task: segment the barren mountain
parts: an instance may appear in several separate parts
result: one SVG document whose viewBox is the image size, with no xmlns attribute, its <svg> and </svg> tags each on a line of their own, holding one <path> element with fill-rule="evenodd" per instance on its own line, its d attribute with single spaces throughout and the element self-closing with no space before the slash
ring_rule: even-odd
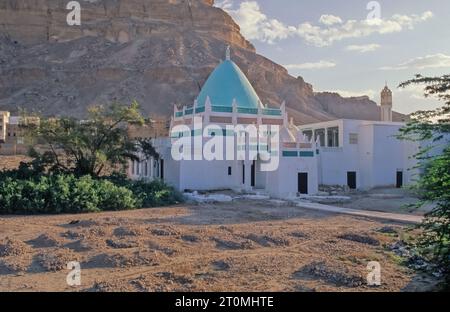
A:
<svg viewBox="0 0 450 312">
<path fill-rule="evenodd" d="M 378 120 L 380 115 L 378 106 L 367 97 L 345 98 L 333 93 L 315 93 L 312 86 L 299 77 L 291 77 L 285 68 L 257 54 L 254 47 L 240 33 L 239 27 L 226 12 L 213 6 L 213 0 L 81 0 L 81 26 L 69 26 L 66 21 L 68 0 L 0 0 L 0 110 L 10 110 L 14 112 L 21 108 L 31 111 L 38 111 L 46 115 L 68 115 L 83 117 L 89 105 L 117 101 L 125 103 L 135 99 L 140 103 L 146 114 L 170 115 L 174 105 L 192 104 L 207 76 L 224 57 L 225 46 L 232 45 L 232 58 L 243 70 L 249 78 L 263 102 L 278 107 L 285 99 L 290 113 L 298 122 L 311 122 L 341 118 Z M 396 120 L 404 118 L 401 114 L 393 114 Z"/>
</svg>

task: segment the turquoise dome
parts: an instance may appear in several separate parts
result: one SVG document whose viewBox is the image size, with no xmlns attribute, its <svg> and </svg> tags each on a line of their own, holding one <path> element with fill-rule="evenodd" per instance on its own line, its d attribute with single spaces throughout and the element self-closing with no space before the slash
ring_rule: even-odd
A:
<svg viewBox="0 0 450 312">
<path fill-rule="evenodd" d="M 238 108 L 260 108 L 260 99 L 245 75 L 233 61 L 229 60 L 225 60 L 213 71 L 205 83 L 197 99 L 198 103 L 198 107 L 204 107 L 207 97 L 209 96 L 212 106 L 222 106 L 231 107 L 234 99 L 236 99 Z"/>
</svg>

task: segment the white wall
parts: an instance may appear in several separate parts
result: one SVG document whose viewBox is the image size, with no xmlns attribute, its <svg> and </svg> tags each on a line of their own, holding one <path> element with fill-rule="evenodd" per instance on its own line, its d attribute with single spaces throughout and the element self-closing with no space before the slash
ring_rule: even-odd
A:
<svg viewBox="0 0 450 312">
<path fill-rule="evenodd" d="M 372 125 L 374 136 L 373 161 L 373 167 L 374 169 L 373 174 L 372 187 L 387 186 L 391 186 L 395 187 L 396 183 L 396 175 L 397 171 L 405 172 L 407 168 L 404 162 L 404 142 L 397 139 L 393 136 L 398 135 L 399 126 L 377 125 Z"/>
<path fill-rule="evenodd" d="M 284 198 L 298 194 L 298 173 L 304 172 L 308 172 L 308 194 L 316 194 L 318 191 L 317 157 L 281 157 L 280 161 L 279 170 L 267 173 L 267 185 L 266 189 L 270 196 L 280 198 Z"/>
<path fill-rule="evenodd" d="M 347 185 L 347 172 L 352 171 L 356 172 L 357 182 L 357 189 L 368 189 L 383 186 L 396 186 L 396 171 L 403 171 L 404 184 L 410 183 L 414 172 L 407 170 L 415 166 L 416 161 L 410 158 L 417 149 L 417 143 L 399 140 L 394 137 L 403 125 L 402 123 L 393 123 L 352 120 L 338 120 L 333 121 L 301 126 L 300 130 L 312 129 L 312 130 L 339 126 L 340 137 L 339 148 L 320 147 L 319 163 L 318 167 L 320 184 L 331 185 Z M 350 133 L 358 133 L 358 144 L 350 144 Z"/>
<path fill-rule="evenodd" d="M 238 180 L 236 176 L 240 176 L 242 170 L 236 170 L 234 166 L 234 161 L 205 161 L 185 160 L 179 162 L 180 170 L 180 189 L 183 190 L 187 189 L 192 190 L 211 190 L 232 189 L 236 187 L 235 181 Z M 232 167 L 232 175 L 228 176 L 228 167 Z"/>
</svg>

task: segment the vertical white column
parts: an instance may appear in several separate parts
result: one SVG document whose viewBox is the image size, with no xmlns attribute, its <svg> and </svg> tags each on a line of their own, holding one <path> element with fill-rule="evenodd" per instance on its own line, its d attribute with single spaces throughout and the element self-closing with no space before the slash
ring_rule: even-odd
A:
<svg viewBox="0 0 450 312">
<path fill-rule="evenodd" d="M 212 104 L 209 96 L 207 96 L 205 103 L 204 123 L 204 126 L 207 126 L 210 122 L 210 117 L 212 110 Z"/>
<path fill-rule="evenodd" d="M 245 161 L 245 168 L 244 172 L 245 176 L 245 181 L 244 188 L 246 191 L 250 191 L 252 190 L 251 181 L 251 173 L 252 161 Z"/>
<path fill-rule="evenodd" d="M 150 163 L 150 180 L 154 180 L 154 159 L 152 156 L 149 161 Z"/>
</svg>

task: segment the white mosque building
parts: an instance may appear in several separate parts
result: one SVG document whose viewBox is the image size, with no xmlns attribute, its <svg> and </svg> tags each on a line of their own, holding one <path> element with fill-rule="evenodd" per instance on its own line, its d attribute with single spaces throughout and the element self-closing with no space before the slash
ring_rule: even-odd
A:
<svg viewBox="0 0 450 312">
<path fill-rule="evenodd" d="M 404 123 L 392 122 L 392 93 L 386 85 L 381 94 L 381 121 L 349 120 L 345 119 L 302 125 L 295 125 L 289 121 L 284 102 L 279 108 L 271 108 L 263 104 L 245 75 L 231 59 L 229 48 L 226 58 L 210 75 L 193 105 L 179 109 L 175 107 L 170 127 L 171 138 L 158 138 L 153 142 L 160 155 L 160 159 L 145 159 L 131 163 L 129 175 L 134 179 L 161 179 L 182 191 L 188 190 L 209 191 L 226 189 L 244 192 L 255 190 L 263 191 L 275 198 L 284 198 L 301 194 L 317 194 L 321 185 L 334 185 L 347 186 L 352 189 L 369 189 L 377 187 L 401 187 L 413 181 L 415 160 L 411 158 L 419 148 L 417 143 L 398 140 L 395 136 Z M 240 128 L 252 126 L 259 131 L 255 138 Z M 205 149 L 216 153 L 216 160 L 205 159 Z M 183 151 L 184 158 L 178 158 L 173 155 L 175 145 L 177 151 Z M 272 142 L 273 130 L 278 127 L 278 140 Z M 273 169 L 267 171 L 268 163 L 277 163 Z M 180 149 L 180 140 L 185 143 Z"/>
</svg>

